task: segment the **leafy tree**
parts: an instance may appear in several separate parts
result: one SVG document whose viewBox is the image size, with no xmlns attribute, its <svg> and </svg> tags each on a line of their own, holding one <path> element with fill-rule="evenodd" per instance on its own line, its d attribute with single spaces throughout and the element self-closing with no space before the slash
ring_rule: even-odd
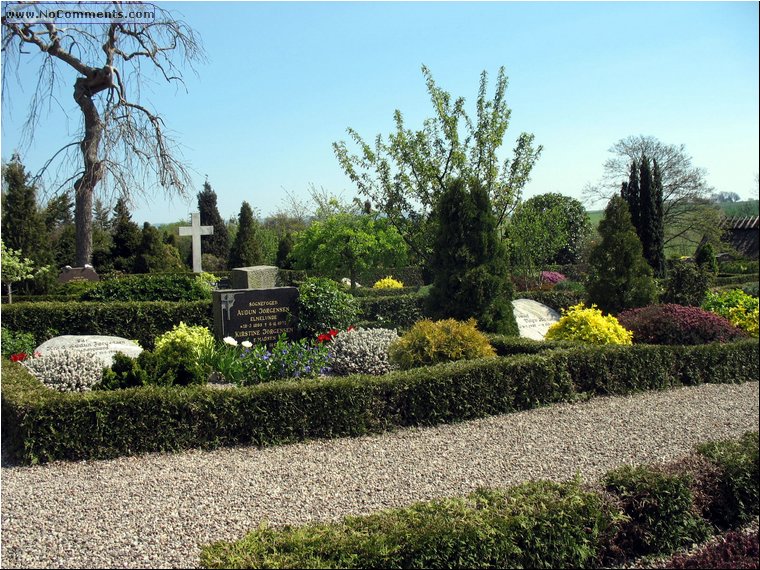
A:
<svg viewBox="0 0 760 570">
<path fill-rule="evenodd" d="M 603 177 L 598 183 L 587 185 L 584 194 L 591 200 L 607 199 L 620 190 L 620 180 L 629 177 L 631 163 L 640 159 L 642 155 L 656 161 L 660 168 L 663 193 L 663 209 L 662 216 L 664 232 L 663 244 L 665 248 L 680 241 L 688 241 L 696 246 L 705 235 L 712 244 L 717 245 L 720 239 L 720 211 L 709 198 L 712 190 L 707 183 L 705 170 L 693 165 L 691 156 L 687 153 L 684 145 L 668 145 L 651 136 L 630 136 L 615 143 L 608 151 L 614 155 L 604 163 Z"/>
<path fill-rule="evenodd" d="M 180 258 L 178 250 L 173 246 L 165 243 L 161 232 L 146 221 L 142 231 L 141 242 L 135 258 L 134 269 L 134 273 L 146 273 L 182 271 L 185 267 Z"/>
<path fill-rule="evenodd" d="M 656 300 L 657 292 L 651 268 L 644 258 L 641 243 L 632 224 L 627 202 L 620 196 L 615 195 L 606 207 L 604 217 L 598 226 L 601 240 L 592 251 L 589 257 L 590 268 L 587 286 L 589 302 L 595 304 L 605 312 L 615 314 L 625 309 L 648 305 Z"/>
<path fill-rule="evenodd" d="M 113 268 L 120 271 L 129 272 L 133 271 L 135 260 L 142 241 L 142 235 L 138 225 L 132 220 L 125 198 L 119 198 L 114 207 L 114 215 L 112 225 L 112 237 L 111 258 L 113 262 Z"/>
<path fill-rule="evenodd" d="M 715 202 L 720 204 L 727 203 L 735 203 L 741 201 L 741 197 L 736 193 L 723 191 L 716 193 L 710 195 L 710 199 Z"/>
<path fill-rule="evenodd" d="M 3 166 L 3 175 L 4 189 L 2 199 L 2 221 L 4 240 L 9 249 L 20 251 L 22 256 L 31 259 L 36 265 L 44 265 L 52 262 L 51 252 L 48 243 L 48 233 L 45 224 L 45 218 L 37 203 L 35 186 L 29 183 L 29 176 L 18 155 L 14 154 L 8 164 Z"/>
<path fill-rule="evenodd" d="M 528 277 L 539 279 L 541 269 L 548 264 L 565 264 L 576 263 L 580 257 L 582 246 L 592 232 L 591 223 L 583 205 L 576 199 L 556 193 L 548 193 L 533 197 L 519 205 L 511 218 L 507 233 L 511 250 L 512 267 Z"/>
<path fill-rule="evenodd" d="M 34 267 L 34 262 L 27 258 L 23 257 L 20 251 L 6 248 L 4 241 L 0 241 L 0 278 L 7 288 L 8 304 L 12 304 L 12 284 L 24 280 L 33 278 L 40 274 L 49 270 L 48 266 L 38 268 L 35 272 Z"/>
<path fill-rule="evenodd" d="M 718 274 L 719 266 L 712 246 L 709 242 L 700 246 L 696 251 L 694 260 L 697 265 L 708 273 L 714 276 Z"/>
<path fill-rule="evenodd" d="M 213 226 L 213 234 L 204 236 L 201 236 L 202 250 L 204 253 L 213 255 L 222 260 L 227 260 L 229 256 L 230 245 L 229 236 L 226 225 L 218 210 L 217 203 L 217 195 L 212 189 L 207 180 L 204 184 L 203 189 L 198 195 L 198 204 L 200 215 L 200 221 L 202 225 Z"/>
<path fill-rule="evenodd" d="M 452 182 L 448 190 L 441 196 L 435 212 L 437 232 L 431 267 L 434 278 L 428 301 L 431 313 L 438 318 L 452 318 L 463 321 L 474 316 L 482 330 L 496 333 L 517 335 L 517 327 L 512 308 L 512 289 L 505 246 L 498 233 L 497 224 L 487 190 L 475 179 L 468 185 L 461 179 Z"/>
<path fill-rule="evenodd" d="M 252 208 L 245 200 L 242 204 L 238 219 L 238 227 L 236 235 L 230 251 L 229 264 L 229 268 L 243 267 L 259 265 L 264 262 L 264 253 L 259 233 L 260 228 L 258 220 L 254 217 Z"/>
<path fill-rule="evenodd" d="M 296 269 L 314 269 L 323 274 L 332 275 L 337 271 L 347 273 L 351 281 L 351 287 L 355 287 L 359 272 L 374 267 L 401 267 L 407 262 L 407 248 L 401 236 L 387 219 L 365 214 L 336 213 L 321 221 L 315 221 L 297 237 L 290 254 Z"/>
<path fill-rule="evenodd" d="M 363 140 L 355 130 L 349 128 L 348 133 L 359 148 L 359 154 L 350 154 L 345 141 L 334 143 L 333 147 L 341 167 L 358 188 L 401 234 L 409 246 L 412 253 L 422 260 L 430 259 L 436 230 L 430 216 L 440 197 L 456 178 L 477 180 L 490 197 L 497 228 L 501 228 L 516 205 L 543 147 L 534 147 L 534 135 L 526 133 L 519 135 L 512 157 L 501 163 L 496 153 L 503 144 L 511 112 L 505 101 L 507 82 L 504 68 L 500 68 L 493 98 L 487 99 L 487 75 L 484 70 L 481 76 L 474 121 L 466 112 L 464 97 L 453 100 L 450 94 L 437 86 L 429 69 L 423 65 L 422 70 L 435 115 L 423 122 L 422 129 L 416 131 L 406 128 L 402 114 L 398 109 L 394 114 L 396 129 L 385 140 L 378 134 L 373 146 Z"/>
<path fill-rule="evenodd" d="M 170 83 L 183 83 L 177 60 L 191 63 L 203 59 L 203 52 L 193 30 L 158 6 L 152 4 L 153 19 L 144 23 L 73 24 L 62 27 L 43 22 L 20 22 L 4 17 L 2 22 L 3 84 L 23 76 L 17 71 L 26 55 L 38 54 L 37 87 L 32 93 L 27 124 L 27 139 L 30 143 L 44 108 L 53 108 L 50 102 L 56 99 L 59 72 L 73 72 L 73 97 L 82 114 L 83 124 L 81 139 L 71 142 L 58 151 L 49 162 L 61 157 L 77 164 L 68 171 L 61 188 L 74 179 L 76 240 L 76 265 L 82 266 L 90 262 L 92 251 L 92 218 L 94 189 L 103 181 L 114 186 L 124 196 L 136 188 L 146 188 L 153 179 L 162 189 L 183 192 L 189 181 L 188 173 L 171 151 L 176 145 L 166 136 L 163 120 L 140 103 L 140 94 L 145 83 L 151 79 L 147 74 L 148 70 Z"/>
</svg>

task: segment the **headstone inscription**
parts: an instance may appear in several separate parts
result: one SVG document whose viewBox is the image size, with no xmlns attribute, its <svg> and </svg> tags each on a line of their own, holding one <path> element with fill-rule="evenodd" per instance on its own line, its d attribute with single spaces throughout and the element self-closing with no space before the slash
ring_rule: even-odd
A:
<svg viewBox="0 0 760 570">
<path fill-rule="evenodd" d="M 239 289 L 219 290 L 212 292 L 215 334 L 217 338 L 231 337 L 239 342 L 248 340 L 254 344 L 261 343 L 271 343 L 277 340 L 280 335 L 284 333 L 292 340 L 298 339 L 297 305 L 298 291 L 297 287 L 276 287 L 265 289 Z"/>
<path fill-rule="evenodd" d="M 102 361 L 104 366 L 110 367 L 113 363 L 113 357 L 118 351 L 135 359 L 142 352 L 142 348 L 135 342 L 122 337 L 98 335 L 63 335 L 49 339 L 36 348 L 35 353 L 43 355 L 56 350 L 66 350 L 85 353 L 93 355 Z"/>
<path fill-rule="evenodd" d="M 546 333 L 551 325 L 559 321 L 560 315 L 557 311 L 543 304 L 533 300 L 525 299 L 516 299 L 512 301 L 514 311 L 514 315 L 518 326 L 520 337 L 536 340 L 544 340 Z"/>
<path fill-rule="evenodd" d="M 213 226 L 201 226 L 200 221 L 200 213 L 191 213 L 191 226 L 183 226 L 178 228 L 180 236 L 192 236 L 192 247 L 193 273 L 201 273 L 202 269 L 201 258 L 202 258 L 201 243 L 201 235 L 213 235 Z"/>
<path fill-rule="evenodd" d="M 77 267 L 65 266 L 62 270 L 58 277 L 58 283 L 65 283 L 71 281 L 99 281 L 100 279 L 93 266 L 88 264 L 82 267 Z"/>
</svg>

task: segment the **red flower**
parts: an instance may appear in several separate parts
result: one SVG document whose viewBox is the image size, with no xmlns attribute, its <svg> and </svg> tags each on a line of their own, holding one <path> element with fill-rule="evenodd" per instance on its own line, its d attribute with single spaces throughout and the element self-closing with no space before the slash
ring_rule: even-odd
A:
<svg viewBox="0 0 760 570">
<path fill-rule="evenodd" d="M 356 328 L 352 325 L 347 328 L 347 332 L 354 331 L 355 329 Z"/>
<path fill-rule="evenodd" d="M 10 360 L 13 362 L 17 362 L 25 360 L 27 358 L 27 354 L 25 353 L 15 353 L 17 354 L 10 355 Z"/>
<path fill-rule="evenodd" d="M 335 329 L 330 329 L 328 334 L 329 334 L 331 338 L 333 338 L 337 335 L 339 331 Z"/>
</svg>

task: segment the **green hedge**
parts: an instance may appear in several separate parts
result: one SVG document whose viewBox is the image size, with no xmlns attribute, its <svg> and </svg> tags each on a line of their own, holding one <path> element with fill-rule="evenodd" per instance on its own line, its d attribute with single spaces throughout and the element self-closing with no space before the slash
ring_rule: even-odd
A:
<svg viewBox="0 0 760 570">
<path fill-rule="evenodd" d="M 388 288 L 380 289 L 376 289 L 369 287 L 358 288 L 353 290 L 349 289 L 347 291 L 351 294 L 357 297 L 387 297 L 409 295 L 415 294 L 419 291 L 419 287 L 416 286 L 412 287 L 405 287 L 394 289 Z"/>
<path fill-rule="evenodd" d="M 620 567 L 651 553 L 667 554 L 705 540 L 715 531 L 701 513 L 700 503 L 716 503 L 722 498 L 720 486 L 699 487 L 688 466 L 701 465 L 706 474 L 722 469 L 723 459 L 700 460 L 696 453 L 666 466 L 625 466 L 605 474 L 606 494 L 582 485 L 578 479 L 563 483 L 532 481 L 503 490 L 482 489 L 465 496 L 416 503 L 408 507 L 386 510 L 366 516 L 348 516 L 338 522 L 271 528 L 266 522 L 236 542 L 218 542 L 201 548 L 201 567 L 212 568 L 575 568 Z M 731 449 L 731 457 L 755 457 L 743 463 L 744 470 L 722 471 L 720 482 L 754 499 L 754 508 L 757 513 L 758 478 L 746 476 L 757 472 L 757 432 L 748 433 L 740 439 L 708 445 Z M 730 524 L 734 528 L 743 521 L 736 518 Z"/>
<path fill-rule="evenodd" d="M 138 341 L 145 348 L 152 348 L 155 337 L 170 329 L 181 321 L 189 325 L 200 325 L 213 329 L 212 302 L 208 301 L 180 302 L 157 301 L 151 302 L 67 302 L 14 303 L 2 307 L 2 326 L 15 331 L 33 333 L 38 344 L 55 335 L 74 334 L 111 335 Z"/>
<path fill-rule="evenodd" d="M 359 318 L 365 326 L 387 328 L 406 329 L 410 327 L 416 322 L 424 318 L 424 298 L 416 294 L 409 294 L 405 295 L 375 296 L 364 296 L 356 297 L 360 308 Z"/>
<path fill-rule="evenodd" d="M 558 312 L 585 301 L 585 293 L 563 290 L 551 290 L 547 291 L 525 291 L 515 292 L 514 299 L 521 298 L 530 299 L 544 304 L 552 308 Z"/>
<path fill-rule="evenodd" d="M 729 275 L 718 275 L 716 279 L 716 285 L 720 286 L 723 285 L 740 285 L 748 283 L 758 283 L 758 274 L 753 275 L 741 274 L 738 275 L 734 274 Z"/>
<path fill-rule="evenodd" d="M 729 274 L 757 274 L 760 270 L 760 262 L 757 260 L 735 260 L 733 261 L 719 262 L 719 269 L 720 273 Z"/>
<path fill-rule="evenodd" d="M 24 464 L 61 459 L 104 458 L 136 453 L 245 444 L 268 445 L 318 438 L 361 435 L 404 426 L 436 425 L 528 409 L 552 403 L 570 401 L 586 394 L 625 394 L 647 389 L 712 382 L 744 382 L 758 379 L 758 342 L 754 339 L 734 343 L 692 347 L 648 346 L 579 348 L 552 350 L 537 354 L 455 362 L 374 377 L 361 375 L 300 381 L 280 381 L 244 388 L 221 390 L 208 387 L 186 388 L 142 388 L 111 392 L 61 393 L 46 390 L 18 364 L 3 362 L 2 404 L 4 437 L 11 433 L 9 447 Z"/>
</svg>

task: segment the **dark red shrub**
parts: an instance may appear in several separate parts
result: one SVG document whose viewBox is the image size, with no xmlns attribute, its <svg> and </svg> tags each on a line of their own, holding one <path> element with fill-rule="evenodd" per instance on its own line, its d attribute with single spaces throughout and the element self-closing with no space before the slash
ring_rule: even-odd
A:
<svg viewBox="0 0 760 570">
<path fill-rule="evenodd" d="M 683 569 L 693 568 L 708 569 L 757 569 L 760 552 L 758 537 L 758 530 L 747 533 L 743 533 L 739 531 L 733 531 L 729 532 L 717 541 L 689 554 L 680 554 L 673 557 L 667 564 L 666 568 Z"/>
<path fill-rule="evenodd" d="M 695 345 L 713 342 L 726 342 L 745 337 L 745 333 L 736 327 L 723 317 L 696 307 L 689 307 L 673 304 L 653 305 L 621 312 L 617 317 L 621 325 L 633 332 L 634 343 L 678 345 Z"/>
</svg>

